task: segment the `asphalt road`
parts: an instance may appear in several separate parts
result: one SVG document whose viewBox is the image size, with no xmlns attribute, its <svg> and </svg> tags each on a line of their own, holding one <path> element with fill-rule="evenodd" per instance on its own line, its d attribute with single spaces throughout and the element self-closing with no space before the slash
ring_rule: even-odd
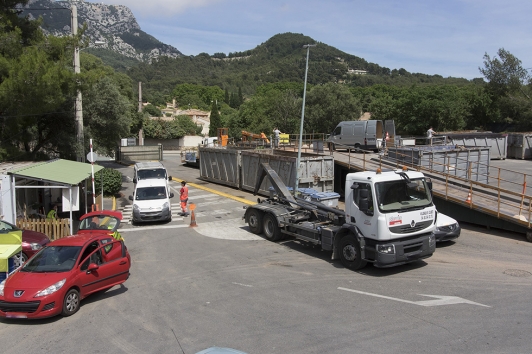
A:
<svg viewBox="0 0 532 354">
<path fill-rule="evenodd" d="M 248 232 L 242 220 L 244 203 L 203 189 L 191 187 L 189 199 L 197 204 L 196 227 L 190 227 L 190 218 L 174 217 L 173 222 L 134 226 L 125 222 L 121 230 L 133 260 L 131 277 L 124 285 L 90 297 L 83 302 L 80 311 L 72 317 L 29 321 L 0 320 L 0 345 L 3 353 L 193 353 L 212 346 L 229 347 L 252 353 L 528 353 L 532 345 L 530 297 L 532 286 L 532 245 L 519 235 L 465 225 L 460 239 L 437 247 L 436 254 L 424 261 L 389 269 L 377 269 L 370 265 L 358 272 L 349 271 L 330 259 L 330 253 L 289 240 L 281 243 L 272 243 Z M 172 176 L 248 200 L 257 199 L 248 193 L 199 181 L 197 169 L 179 165 L 179 156 L 168 156 L 164 162 Z M 133 183 L 126 182 L 119 205 L 126 216 Z M 132 175 L 132 167 L 121 166 L 125 178 Z"/>
</svg>

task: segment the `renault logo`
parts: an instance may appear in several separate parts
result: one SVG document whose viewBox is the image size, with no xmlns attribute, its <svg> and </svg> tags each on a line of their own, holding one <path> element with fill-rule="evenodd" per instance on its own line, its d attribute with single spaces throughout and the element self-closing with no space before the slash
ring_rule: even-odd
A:
<svg viewBox="0 0 532 354">
<path fill-rule="evenodd" d="M 411 227 L 414 228 L 416 224 L 414 220 L 412 220 L 410 224 Z"/>
<path fill-rule="evenodd" d="M 22 296 L 24 292 L 24 290 L 15 290 L 14 293 L 14 297 L 18 298 Z"/>
</svg>

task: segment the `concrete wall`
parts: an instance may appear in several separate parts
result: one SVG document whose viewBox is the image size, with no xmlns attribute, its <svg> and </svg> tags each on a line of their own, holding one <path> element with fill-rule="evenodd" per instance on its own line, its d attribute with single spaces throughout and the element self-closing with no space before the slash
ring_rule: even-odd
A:
<svg viewBox="0 0 532 354">
<path fill-rule="evenodd" d="M 201 143 L 204 138 L 200 136 L 185 136 L 181 138 L 180 137 L 179 141 L 181 149 L 187 149 L 196 147 Z"/>
<path fill-rule="evenodd" d="M 161 161 L 163 158 L 163 145 L 153 145 L 151 146 L 145 145 L 143 146 L 135 146 L 119 147 L 118 153 L 117 155 L 118 161 L 129 163 L 132 163 L 142 161 Z"/>
<path fill-rule="evenodd" d="M 163 146 L 164 150 L 179 150 L 180 148 L 180 140 L 182 139 L 157 139 L 145 138 L 144 141 L 144 146 L 154 146 L 159 145 L 159 144 Z"/>
</svg>

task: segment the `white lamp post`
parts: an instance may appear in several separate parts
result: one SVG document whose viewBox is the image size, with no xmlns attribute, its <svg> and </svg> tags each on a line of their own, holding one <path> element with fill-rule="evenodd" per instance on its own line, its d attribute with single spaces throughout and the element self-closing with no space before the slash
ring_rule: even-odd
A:
<svg viewBox="0 0 532 354">
<path fill-rule="evenodd" d="M 300 131 L 299 138 L 298 151 L 296 167 L 296 177 L 295 182 L 294 195 L 298 195 L 299 177 L 299 172 L 301 157 L 302 138 L 303 130 L 304 118 L 305 106 L 306 88 L 308 69 L 309 52 L 310 48 L 316 46 L 315 44 L 307 44 L 302 47 L 307 49 L 306 66 L 305 72 L 304 87 L 303 95 L 302 110 L 300 125 Z"/>
</svg>

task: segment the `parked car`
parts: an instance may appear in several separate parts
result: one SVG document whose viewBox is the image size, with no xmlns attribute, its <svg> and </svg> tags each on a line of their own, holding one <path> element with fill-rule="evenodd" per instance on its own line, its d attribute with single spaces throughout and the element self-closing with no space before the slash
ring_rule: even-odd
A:
<svg viewBox="0 0 532 354">
<path fill-rule="evenodd" d="M 128 278 L 131 264 L 131 258 L 123 241 L 117 241 L 112 235 L 121 223 L 117 216 L 121 216 L 121 212 L 109 212 L 102 211 L 85 214 L 82 218 L 82 224 L 85 219 L 96 217 L 92 214 L 106 215 L 108 225 L 113 225 L 113 227 L 81 230 L 77 235 L 65 237 L 51 242 L 39 251 L 20 268 L 0 283 L 0 317 L 13 318 L 26 318 L 30 319 L 50 317 L 61 314 L 65 316 L 70 316 L 77 312 L 80 306 L 80 301 L 93 293 L 104 290 L 125 282 Z"/>
<path fill-rule="evenodd" d="M 43 233 L 38 232 L 30 230 L 22 230 L 16 226 L 3 220 L 0 220 L 0 233 L 6 233 L 20 231 L 22 232 L 22 254 L 19 253 L 13 257 L 14 259 L 14 266 L 17 267 L 26 262 L 30 258 L 39 250 L 51 241 L 48 236 Z"/>
<path fill-rule="evenodd" d="M 455 239 L 459 237 L 461 232 L 461 228 L 456 220 L 442 213 L 438 213 L 437 218 L 436 224 L 436 228 L 434 232 L 436 240 L 436 242 L 440 242 L 449 241 Z"/>
</svg>

